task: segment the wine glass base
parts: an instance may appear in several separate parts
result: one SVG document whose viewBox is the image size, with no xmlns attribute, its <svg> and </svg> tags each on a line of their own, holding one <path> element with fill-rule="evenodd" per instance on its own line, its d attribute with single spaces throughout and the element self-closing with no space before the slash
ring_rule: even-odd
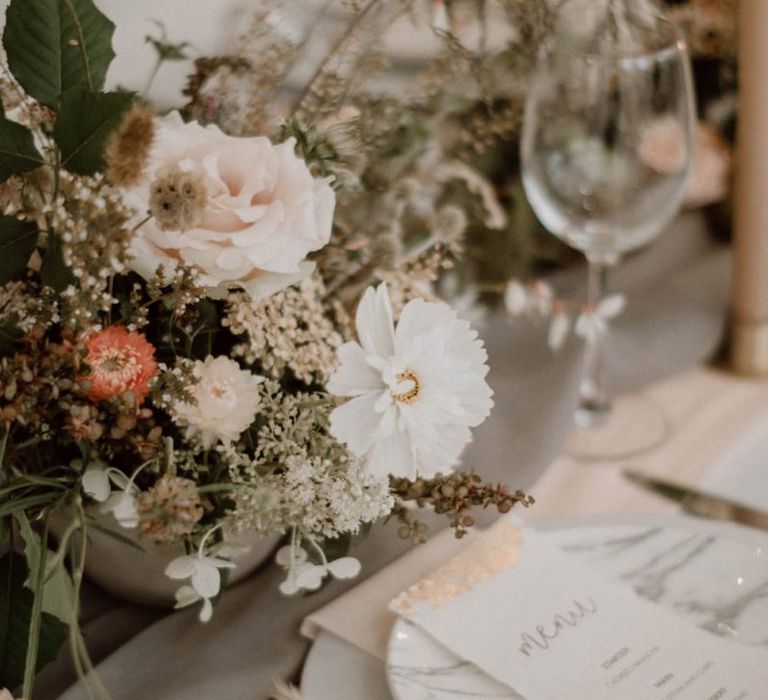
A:
<svg viewBox="0 0 768 700">
<path fill-rule="evenodd" d="M 605 404 L 596 411 L 594 407 L 577 410 L 574 416 L 575 425 L 568 437 L 565 447 L 565 454 L 578 461 L 591 462 L 614 462 L 649 452 L 664 443 L 671 433 L 671 424 L 661 407 L 650 399 L 641 395 L 624 396 L 612 405 Z"/>
</svg>

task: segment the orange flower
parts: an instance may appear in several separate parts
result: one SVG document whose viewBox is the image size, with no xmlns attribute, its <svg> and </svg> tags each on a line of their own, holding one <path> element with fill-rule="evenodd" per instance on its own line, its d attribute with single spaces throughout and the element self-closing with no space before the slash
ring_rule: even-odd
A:
<svg viewBox="0 0 768 700">
<path fill-rule="evenodd" d="M 81 378 L 87 385 L 89 399 L 93 401 L 106 400 L 114 396 L 122 396 L 129 392 L 133 393 L 137 403 L 141 403 L 149 391 L 149 383 L 156 374 L 158 366 L 154 356 L 154 348 L 141 333 L 127 331 L 123 326 L 111 326 L 102 331 L 91 334 L 84 342 L 88 353 L 85 360 L 91 369 L 91 374 Z"/>
</svg>

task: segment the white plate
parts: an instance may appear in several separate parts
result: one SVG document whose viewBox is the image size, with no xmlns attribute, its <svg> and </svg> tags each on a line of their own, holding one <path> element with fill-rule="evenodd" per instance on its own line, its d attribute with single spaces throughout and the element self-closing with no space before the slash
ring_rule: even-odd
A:
<svg viewBox="0 0 768 700">
<path fill-rule="evenodd" d="M 596 570 L 635 590 L 640 595 L 667 608 L 706 630 L 738 643 L 768 647 L 768 537 L 730 527 L 714 527 L 701 521 L 685 520 L 675 524 L 655 522 L 571 523 L 571 528 L 559 523 L 548 534 L 559 547 Z M 400 618 L 393 629 L 390 641 L 387 669 L 390 688 L 396 700 L 455 700 L 459 698 L 501 698 L 522 700 L 522 696 L 498 683 L 471 664 L 464 662 L 413 625 Z"/>
<path fill-rule="evenodd" d="M 535 526 L 573 555 L 696 623 L 740 643 L 768 645 L 768 534 L 725 523 L 674 516 L 606 516 L 543 521 Z M 414 627 L 400 621 L 393 631 L 390 653 L 390 683 L 397 700 L 456 700 L 475 697 L 518 698 L 452 655 Z M 301 686 L 304 700 L 385 700 L 393 696 L 388 690 L 384 663 L 332 634 L 322 633 L 313 646 L 305 664 Z"/>
</svg>

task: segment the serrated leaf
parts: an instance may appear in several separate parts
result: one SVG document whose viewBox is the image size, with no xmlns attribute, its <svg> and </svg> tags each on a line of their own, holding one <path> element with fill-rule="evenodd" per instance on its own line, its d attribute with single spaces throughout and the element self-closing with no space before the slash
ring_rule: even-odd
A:
<svg viewBox="0 0 768 700">
<path fill-rule="evenodd" d="M 34 596 L 24 585 L 27 572 L 23 557 L 11 552 L 0 558 L 0 687 L 14 688 L 19 685 L 23 679 L 30 621 Z M 68 634 L 68 627 L 51 615 L 43 613 L 41 623 L 36 669 L 40 670 L 45 664 L 55 659 Z"/>
<path fill-rule="evenodd" d="M 57 236 L 52 236 L 44 255 L 40 271 L 41 280 L 44 285 L 52 288 L 58 292 L 60 292 L 67 288 L 70 284 L 76 284 L 76 279 L 72 272 L 65 263 L 63 259 L 61 242 Z"/>
<path fill-rule="evenodd" d="M 10 70 L 22 86 L 30 95 L 51 108 L 58 109 L 62 93 L 74 87 L 83 87 L 96 92 L 103 87 L 107 70 L 114 56 L 112 41 L 115 25 L 97 9 L 91 0 L 12 0 L 7 11 L 3 41 Z"/>
<path fill-rule="evenodd" d="M 104 150 L 107 139 L 120 122 L 133 101 L 133 94 L 126 92 L 95 93 L 83 88 L 75 88 L 62 94 L 60 111 L 54 129 L 54 137 L 61 151 L 63 167 L 72 172 L 88 175 L 104 169 Z"/>
<path fill-rule="evenodd" d="M 0 116 L 0 184 L 8 179 L 11 175 L 20 174 L 36 168 L 43 164 L 43 160 L 34 144 L 32 133 L 22 125 Z"/>
<path fill-rule="evenodd" d="M 4 284 L 20 275 L 25 271 L 30 258 L 36 246 L 39 233 L 37 227 L 34 223 L 24 222 L 12 217 L 0 217 L 0 284 Z"/>
</svg>

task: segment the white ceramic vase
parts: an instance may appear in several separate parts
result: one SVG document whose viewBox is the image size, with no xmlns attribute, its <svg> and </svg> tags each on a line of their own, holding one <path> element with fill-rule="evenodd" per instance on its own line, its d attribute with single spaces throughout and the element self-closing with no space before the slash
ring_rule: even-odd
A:
<svg viewBox="0 0 768 700">
<path fill-rule="evenodd" d="M 175 592 L 182 585 L 189 582 L 171 580 L 163 574 L 170 560 L 186 554 L 182 546 L 161 546 L 139 536 L 137 530 L 122 528 L 111 514 L 103 515 L 96 511 L 91 513 L 102 526 L 134 541 L 142 548 L 143 552 L 93 527 L 88 527 L 88 544 L 85 573 L 88 578 L 109 593 L 126 601 L 158 607 L 172 607 L 175 603 Z M 229 585 L 233 584 L 245 578 L 269 558 L 280 540 L 279 536 L 242 535 L 228 543 L 248 547 L 247 551 L 235 560 L 236 568 L 230 570 Z M 53 518 L 51 526 L 54 535 L 62 534 L 69 520 L 61 515 Z"/>
</svg>

